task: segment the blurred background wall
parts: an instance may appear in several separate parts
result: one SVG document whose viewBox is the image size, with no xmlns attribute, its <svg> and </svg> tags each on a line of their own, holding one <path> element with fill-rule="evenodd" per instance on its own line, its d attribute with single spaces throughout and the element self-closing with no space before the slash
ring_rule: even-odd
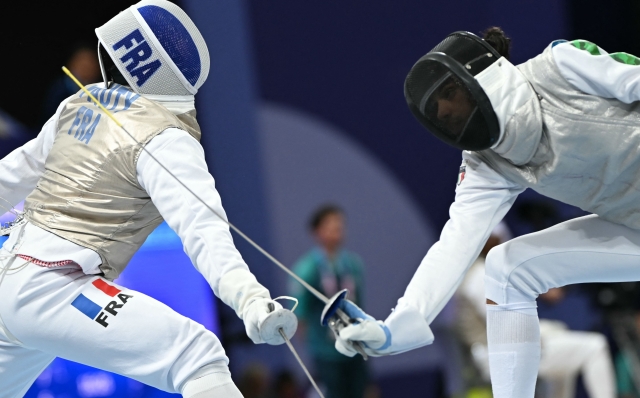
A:
<svg viewBox="0 0 640 398">
<path fill-rule="evenodd" d="M 197 97 L 198 118 L 203 128 L 203 146 L 230 220 L 289 266 L 313 245 L 306 228 L 306 220 L 313 208 L 328 201 L 341 204 L 347 213 L 348 247 L 362 256 L 366 269 L 366 309 L 381 319 L 389 313 L 421 259 L 448 218 L 448 208 L 453 199 L 461 153 L 435 140 L 414 120 L 406 106 L 401 88 L 406 74 L 414 62 L 452 31 L 465 30 L 477 33 L 497 24 L 513 38 L 512 62 L 516 65 L 540 53 L 553 39 L 583 39 L 593 41 L 609 51 L 624 51 L 640 55 L 638 2 L 623 0 L 606 2 L 566 0 L 508 1 L 500 0 L 324 2 L 237 0 L 176 0 L 190 14 L 206 38 L 213 65 L 208 79 Z M 0 110 L 0 151 L 3 155 L 35 135 L 51 112 L 52 90 L 62 83 L 60 68 L 79 47 L 96 45 L 93 29 L 135 1 L 84 2 L 65 0 L 34 4 L 6 0 L 0 7 L 4 16 L 0 38 L 2 48 Z M 450 305 L 436 321 L 436 344 L 400 357 L 377 359 L 373 363 L 374 376 L 381 381 L 383 396 L 414 396 L 411 375 L 420 375 L 434 394 L 452 394 L 457 388 L 446 335 L 452 309 Z M 242 325 L 226 307 L 219 307 L 222 339 L 232 360 L 232 371 L 239 375 L 254 360 L 267 364 L 273 372 L 288 367 L 301 375 L 284 347 L 254 347 L 245 336 Z M 236 235 L 234 239 L 254 273 L 276 295 L 287 294 L 289 279 Z M 514 210 L 507 217 L 516 233 L 531 230 Z M 401 380 L 409 392 L 389 395 L 384 380 Z M 560 220 L 581 214 L 578 210 L 554 204 Z M 540 201 L 534 193 L 526 192 L 522 201 Z"/>
</svg>

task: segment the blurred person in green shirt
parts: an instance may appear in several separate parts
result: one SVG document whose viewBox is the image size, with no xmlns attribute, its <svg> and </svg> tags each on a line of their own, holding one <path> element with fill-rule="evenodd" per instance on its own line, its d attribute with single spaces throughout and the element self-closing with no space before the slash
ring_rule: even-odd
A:
<svg viewBox="0 0 640 398">
<path fill-rule="evenodd" d="M 362 308 L 364 295 L 363 291 L 364 283 L 363 266 L 362 261 L 358 255 L 343 248 L 345 219 L 343 210 L 335 205 L 324 205 L 317 209 L 310 218 L 309 227 L 317 245 L 303 256 L 294 266 L 294 272 L 312 286 L 330 298 L 342 289 L 348 289 L 349 293 L 348 298 Z M 334 346 L 335 339 L 331 330 L 321 325 L 320 320 L 324 304 L 300 285 L 296 283 L 292 288 L 292 294 L 300 301 L 296 312 L 300 324 L 298 333 L 307 344 L 308 351 L 314 361 L 317 377 L 326 390 L 326 398 L 363 398 L 369 380 L 367 367 L 361 356 L 350 358 L 339 353 Z"/>
</svg>

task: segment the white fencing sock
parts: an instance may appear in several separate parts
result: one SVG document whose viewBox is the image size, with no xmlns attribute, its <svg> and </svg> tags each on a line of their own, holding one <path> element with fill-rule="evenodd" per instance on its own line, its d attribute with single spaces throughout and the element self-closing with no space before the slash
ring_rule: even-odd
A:
<svg viewBox="0 0 640 398">
<path fill-rule="evenodd" d="M 540 361 L 540 333 L 536 302 L 501 305 L 487 305 L 487 325 L 490 371 L 493 393 L 494 398 L 533 398 Z"/>
<path fill-rule="evenodd" d="M 243 398 L 242 394 L 235 385 L 231 377 L 230 373 L 226 364 L 222 365 L 210 365 L 204 368 L 193 376 L 193 378 L 186 382 L 182 390 L 182 394 L 183 398 Z"/>
</svg>

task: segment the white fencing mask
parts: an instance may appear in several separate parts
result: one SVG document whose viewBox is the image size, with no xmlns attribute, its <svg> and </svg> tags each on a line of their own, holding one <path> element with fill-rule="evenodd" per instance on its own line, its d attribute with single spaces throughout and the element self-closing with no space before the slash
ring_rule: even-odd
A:
<svg viewBox="0 0 640 398">
<path fill-rule="evenodd" d="M 205 41 L 195 25 L 183 10 L 176 5 L 166 0 L 143 0 L 123 11 L 103 25 L 95 30 L 99 40 L 99 44 L 112 60 L 106 60 L 99 50 L 101 68 L 105 82 L 109 85 L 107 62 L 112 61 L 132 89 L 140 94 L 175 96 L 189 96 L 194 95 L 207 78 L 210 65 L 209 54 Z"/>
</svg>

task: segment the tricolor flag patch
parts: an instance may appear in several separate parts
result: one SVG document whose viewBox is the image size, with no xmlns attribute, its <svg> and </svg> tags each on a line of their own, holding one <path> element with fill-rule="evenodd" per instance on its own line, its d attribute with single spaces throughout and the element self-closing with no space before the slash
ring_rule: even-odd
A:
<svg viewBox="0 0 640 398">
<path fill-rule="evenodd" d="M 110 285 L 101 279 L 96 279 L 92 284 L 97 288 L 109 296 L 113 297 L 119 293 L 122 291 L 114 286 Z"/>
<path fill-rule="evenodd" d="M 465 177 L 466 171 L 466 160 L 464 160 L 460 167 L 458 176 L 457 185 L 459 186 L 461 184 Z"/>
<path fill-rule="evenodd" d="M 125 294 L 121 290 L 99 278 L 92 282 L 94 289 L 90 287 L 83 293 L 79 294 L 70 304 L 89 318 L 106 328 L 109 326 L 108 320 L 110 316 L 116 316 L 122 307 L 134 296 Z M 103 306 L 97 303 L 106 302 L 107 296 L 112 298 L 107 304 Z"/>
<path fill-rule="evenodd" d="M 93 319 L 102 311 L 102 307 L 101 307 L 92 301 L 82 294 L 81 294 L 70 304 L 90 318 Z"/>
</svg>

